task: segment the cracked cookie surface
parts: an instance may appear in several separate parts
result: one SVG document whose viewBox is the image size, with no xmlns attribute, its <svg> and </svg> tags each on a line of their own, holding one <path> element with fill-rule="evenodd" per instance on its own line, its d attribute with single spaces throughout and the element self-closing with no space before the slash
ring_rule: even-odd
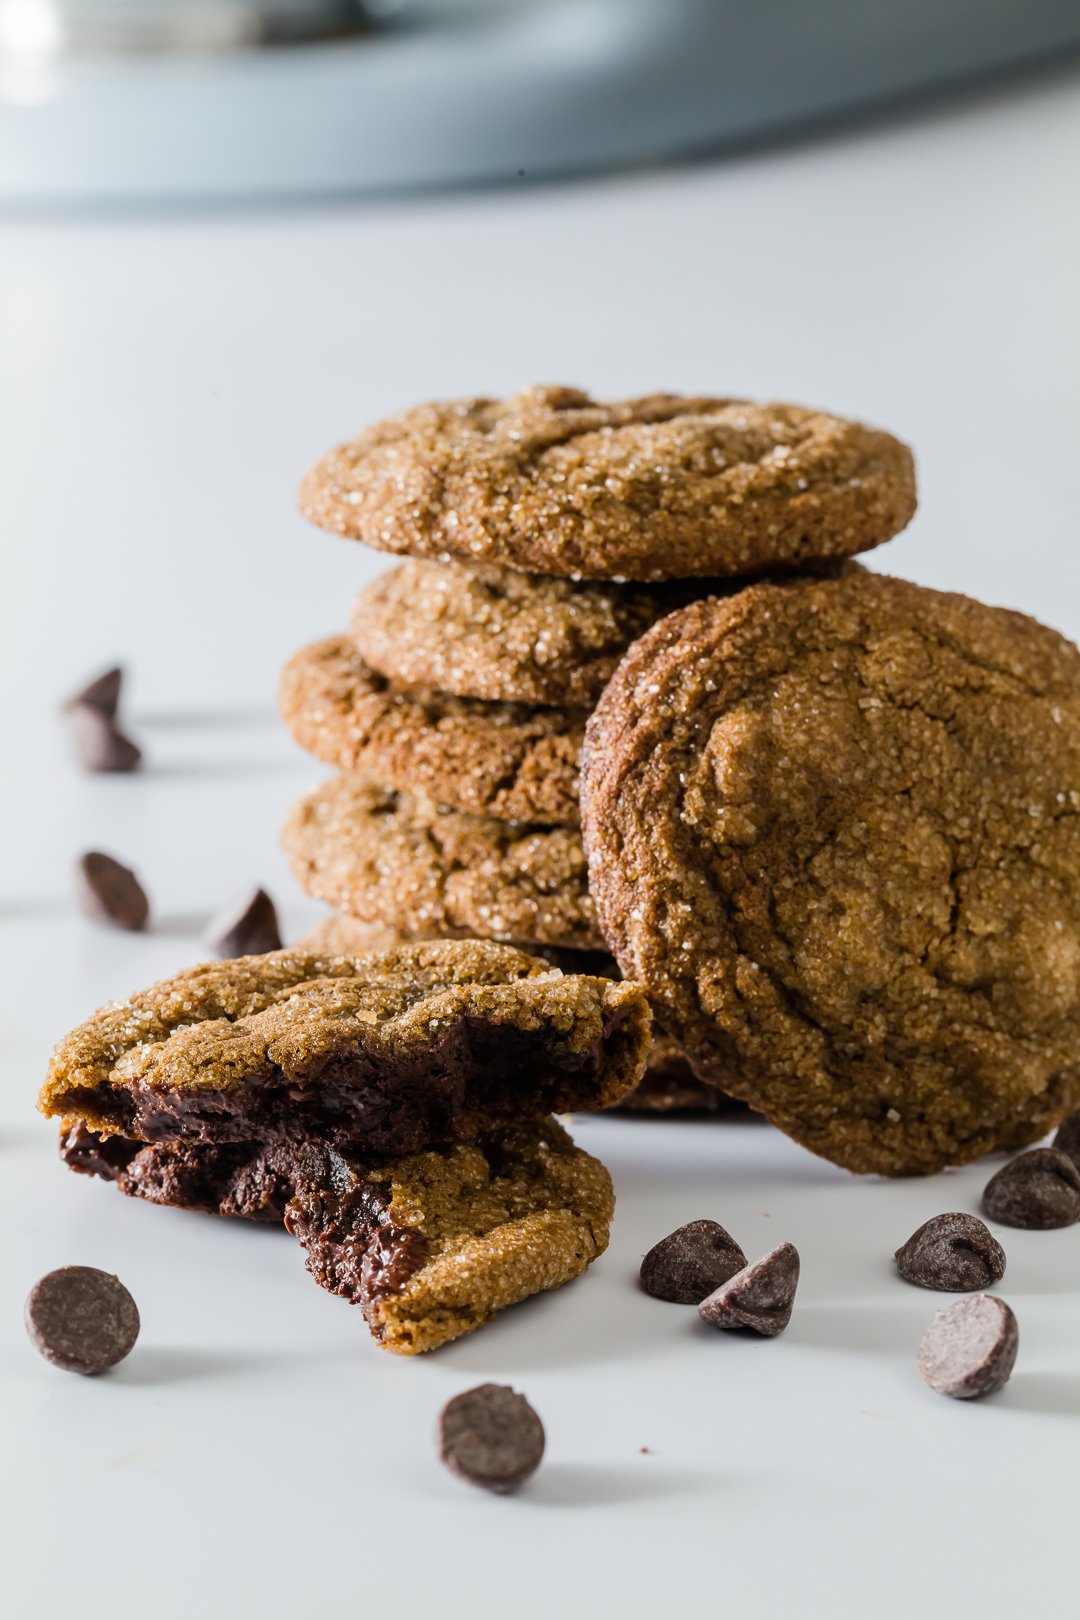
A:
<svg viewBox="0 0 1080 1620">
<path fill-rule="evenodd" d="M 606 1248 L 614 1201 L 610 1177 L 601 1163 L 579 1149 L 553 1119 L 526 1119 L 464 1144 L 440 1147 L 379 1163 L 306 1141 L 289 1144 L 140 1143 L 117 1137 L 101 1137 L 76 1122 L 65 1122 L 60 1151 L 71 1168 L 115 1182 L 123 1192 L 152 1202 L 286 1225 L 304 1247 L 308 1269 L 320 1285 L 360 1306 L 376 1339 L 401 1355 L 427 1351 L 480 1327 L 509 1305 L 574 1279 Z"/>
<path fill-rule="evenodd" d="M 744 1097 L 804 1145 L 852 1170 L 918 1174 L 1035 1140 L 1076 1103 L 1080 1082 L 1080 652 L 1062 637 L 1020 614 L 869 574 L 840 580 L 752 586 L 727 601 L 692 604 L 653 628 L 626 656 L 590 722 L 584 768 L 583 811 L 593 893 L 602 925 L 624 974 L 647 987 L 660 1021 L 690 1054 L 696 1071 Z"/>
<path fill-rule="evenodd" d="M 282 842 L 298 881 L 307 893 L 367 922 L 395 927 L 405 917 L 412 937 L 443 938 L 478 935 L 499 940 L 602 950 L 579 829 L 564 826 L 534 827 L 444 808 L 422 795 L 396 793 L 343 774 L 329 781 L 295 805 L 283 829 Z"/>
<path fill-rule="evenodd" d="M 789 405 L 659 394 L 606 404 L 570 387 L 537 387 L 502 401 L 480 398 L 422 405 L 380 422 L 324 457 L 302 482 L 299 508 L 316 525 L 381 550 L 442 560 L 449 557 L 571 578 L 647 581 L 742 574 L 825 556 L 848 556 L 880 544 L 908 524 L 915 510 L 914 469 L 909 449 L 889 434 L 819 411 Z"/>
<path fill-rule="evenodd" d="M 467 1138 L 521 1114 L 607 1107 L 640 1079 L 650 1038 L 650 1018 L 639 987 L 581 975 L 567 976 L 523 952 L 476 940 L 410 945 L 360 958 L 321 957 L 295 950 L 208 964 L 176 976 L 124 1002 L 109 1004 L 58 1043 L 38 1102 L 42 1113 L 82 1120 L 90 1129 L 146 1141 L 261 1142 L 310 1138 L 379 1153 L 396 1153 Z"/>
<path fill-rule="evenodd" d="M 485 703 L 428 690 L 400 688 L 368 666 L 347 637 L 327 638 L 300 651 L 285 665 L 280 684 L 280 711 L 296 742 L 325 763 L 397 789 L 426 793 L 455 808 L 504 820 L 574 825 L 579 821 L 579 764 L 586 712 L 508 703 Z"/>
</svg>

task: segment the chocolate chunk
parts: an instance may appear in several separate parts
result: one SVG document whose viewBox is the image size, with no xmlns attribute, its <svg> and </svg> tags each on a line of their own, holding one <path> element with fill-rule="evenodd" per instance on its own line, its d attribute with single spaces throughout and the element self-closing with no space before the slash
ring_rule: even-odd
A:
<svg viewBox="0 0 1080 1620">
<path fill-rule="evenodd" d="M 83 769 L 93 773 L 135 771 L 141 760 L 141 750 L 117 728 L 111 717 L 101 709 L 89 704 L 77 703 L 67 711 L 78 760 Z"/>
<path fill-rule="evenodd" d="M 1060 1152 L 1064 1152 L 1080 1170 L 1080 1110 L 1068 1117 L 1059 1128 L 1053 1140 L 1053 1147 Z"/>
<path fill-rule="evenodd" d="M 48 1273 L 35 1284 L 26 1302 L 25 1317 L 28 1333 L 39 1352 L 54 1365 L 63 1370 L 87 1375 L 101 1373 L 126 1358 L 137 1340 L 140 1325 L 139 1314 L 131 1294 L 115 1275 L 87 1266 L 67 1266 Z"/>
<path fill-rule="evenodd" d="M 722 1226 L 708 1218 L 685 1223 L 659 1242 L 645 1256 L 640 1267 L 640 1281 L 644 1291 L 656 1298 L 682 1304 L 697 1304 L 747 1265 L 746 1255 L 738 1244 Z"/>
<path fill-rule="evenodd" d="M 239 907 L 234 906 L 220 913 L 209 926 L 206 937 L 207 948 L 220 958 L 234 958 L 280 950 L 282 946 L 276 909 L 273 901 L 264 889 L 256 888 Z"/>
<path fill-rule="evenodd" d="M 440 1457 L 450 1470 L 468 1482 L 502 1494 L 516 1488 L 537 1470 L 543 1454 L 546 1438 L 541 1420 L 525 1398 L 508 1386 L 486 1383 L 451 1399 L 440 1414 L 438 1438 Z"/>
<path fill-rule="evenodd" d="M 121 928 L 136 931 L 145 928 L 149 915 L 149 900 L 134 872 L 105 853 L 94 851 L 81 855 L 76 868 L 76 894 L 80 909 L 87 917 Z"/>
<path fill-rule="evenodd" d="M 1005 1272 L 1006 1258 L 1003 1250 L 982 1221 L 967 1213 L 944 1213 L 924 1223 L 894 1255 L 898 1269 L 904 1279 L 923 1287 L 945 1291 L 966 1292 L 980 1290 L 1001 1279 Z"/>
<path fill-rule="evenodd" d="M 63 708 L 69 711 L 79 706 L 87 706 L 98 710 L 110 720 L 115 718 L 118 707 L 123 676 L 123 667 L 114 666 L 96 677 L 68 699 Z"/>
<path fill-rule="evenodd" d="M 1009 1379 L 1016 1359 L 1018 1344 L 1018 1326 L 1014 1313 L 1005 1302 L 994 1296 L 980 1294 L 958 1301 L 936 1314 L 921 1343 L 918 1354 L 918 1367 L 923 1378 L 936 1392 L 958 1399 L 976 1398 L 999 1390 Z"/>
<path fill-rule="evenodd" d="M 1028 1150 L 1006 1164 L 989 1181 L 983 1193 L 983 1209 L 991 1219 L 1013 1227 L 1037 1230 L 1055 1229 L 1071 1225 L 1080 1220 L 1080 1171 L 1066 1152 L 1053 1147 Z"/>
<path fill-rule="evenodd" d="M 699 1304 L 699 1316 L 709 1325 L 729 1331 L 745 1329 L 763 1336 L 776 1336 L 788 1325 L 799 1280 L 800 1262 L 798 1252 L 792 1244 L 785 1242 L 776 1247 L 761 1259 L 748 1265 L 716 1289 Z"/>
</svg>

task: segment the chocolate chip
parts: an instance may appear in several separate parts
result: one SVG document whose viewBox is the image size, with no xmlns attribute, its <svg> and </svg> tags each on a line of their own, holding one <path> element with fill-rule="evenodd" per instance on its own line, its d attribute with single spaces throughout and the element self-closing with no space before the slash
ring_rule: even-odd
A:
<svg viewBox="0 0 1080 1620">
<path fill-rule="evenodd" d="M 81 856 L 76 866 L 76 893 L 79 906 L 86 916 L 113 926 L 136 931 L 144 928 L 149 916 L 149 900 L 133 871 L 103 852 L 92 851 Z"/>
<path fill-rule="evenodd" d="M 918 1354 L 918 1367 L 923 1378 L 936 1392 L 958 1399 L 976 1398 L 997 1391 L 1008 1381 L 1015 1363 L 1018 1346 L 1018 1325 L 1014 1314 L 1007 1304 L 995 1296 L 980 1294 L 958 1301 L 936 1314 L 921 1343 Z"/>
<path fill-rule="evenodd" d="M 126 1358 L 135 1344 L 140 1328 L 139 1314 L 131 1294 L 115 1275 L 88 1266 L 69 1266 L 52 1271 L 36 1282 L 28 1297 L 25 1310 L 26 1327 L 35 1346 L 46 1359 L 62 1370 L 84 1374 L 99 1374 Z"/>
<path fill-rule="evenodd" d="M 138 746 L 118 730 L 110 716 L 93 705 L 78 703 L 67 711 L 79 765 L 85 770 L 96 773 L 135 771 L 141 760 L 141 751 Z"/>
<path fill-rule="evenodd" d="M 118 707 L 123 676 L 123 667 L 117 666 L 106 670 L 89 682 L 65 702 L 64 709 L 71 710 L 80 705 L 95 708 L 111 720 L 115 718 Z"/>
<path fill-rule="evenodd" d="M 729 1331 L 744 1329 L 763 1336 L 776 1336 L 788 1325 L 799 1280 L 800 1262 L 798 1252 L 791 1243 L 782 1243 L 759 1260 L 748 1265 L 719 1287 L 699 1304 L 699 1316 L 709 1325 Z"/>
<path fill-rule="evenodd" d="M 905 1280 L 926 1288 L 948 1291 L 964 1292 L 980 1290 L 1001 1279 L 1005 1272 L 1006 1258 L 1003 1250 L 982 1221 L 967 1213 L 944 1213 L 924 1223 L 894 1255 L 898 1269 Z"/>
<path fill-rule="evenodd" d="M 722 1226 L 707 1218 L 686 1223 L 661 1240 L 645 1255 L 640 1268 L 641 1287 L 653 1297 L 681 1304 L 697 1304 L 748 1264 L 746 1255 L 738 1244 Z"/>
<path fill-rule="evenodd" d="M 232 907 L 218 915 L 210 925 L 206 937 L 207 947 L 219 958 L 233 958 L 279 950 L 282 946 L 276 909 L 270 896 L 261 888 L 257 888 L 237 907 Z"/>
<path fill-rule="evenodd" d="M 1068 1156 L 1080 1170 L 1080 1110 L 1067 1118 L 1059 1128 L 1054 1138 L 1053 1147 Z"/>
<path fill-rule="evenodd" d="M 1065 1227 L 1080 1221 L 1080 1171 L 1066 1153 L 1054 1147 L 1029 1150 L 1006 1164 L 989 1181 L 983 1193 L 983 1209 L 991 1219 L 1013 1227 L 1041 1230 Z"/>
<path fill-rule="evenodd" d="M 440 1413 L 438 1438 L 441 1461 L 456 1475 L 478 1486 L 501 1493 L 515 1489 L 538 1468 L 546 1442 L 542 1422 L 527 1400 L 508 1386 L 486 1383 L 453 1398 Z"/>
</svg>

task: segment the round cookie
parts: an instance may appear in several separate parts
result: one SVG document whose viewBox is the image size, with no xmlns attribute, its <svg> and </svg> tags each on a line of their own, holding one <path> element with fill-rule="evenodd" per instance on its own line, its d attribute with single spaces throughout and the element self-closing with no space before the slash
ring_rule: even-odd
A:
<svg viewBox="0 0 1080 1620">
<path fill-rule="evenodd" d="M 431 691 L 401 689 L 370 668 L 347 638 L 335 636 L 310 645 L 291 658 L 282 672 L 279 699 L 281 713 L 296 741 L 323 762 L 404 791 L 421 791 L 452 807 L 497 819 L 555 825 L 578 824 L 579 757 L 584 735 L 585 712 L 477 702 Z"/>
<path fill-rule="evenodd" d="M 656 626 L 627 654 L 589 724 L 583 787 L 584 829 L 599 920 L 625 975 L 646 985 L 661 1023 L 687 1051 L 697 1072 L 742 1096 L 805 1146 L 855 1171 L 922 1173 L 1038 1139 L 1080 1096 L 1080 651 L 1027 617 L 869 573 L 844 579 L 756 585 L 725 601 L 694 603 Z"/>
<path fill-rule="evenodd" d="M 745 1105 L 711 1085 L 698 1080 L 680 1047 L 661 1031 L 655 1031 L 645 1072 L 638 1086 L 621 1098 L 616 1107 L 641 1114 L 711 1112 L 752 1117 Z M 294 948 L 320 955 L 356 956 L 371 950 L 385 950 L 408 941 L 408 934 L 387 925 L 365 923 L 342 912 L 335 912 L 317 925 Z M 619 978 L 618 964 L 606 953 L 534 945 L 522 947 L 542 956 L 564 972 Z"/>
<path fill-rule="evenodd" d="M 578 829 L 521 825 L 442 808 L 426 797 L 381 788 L 344 774 L 332 779 L 294 806 L 282 833 L 295 875 L 306 892 L 367 922 L 394 926 L 405 917 L 412 938 L 481 937 L 587 949 L 603 948 L 587 883 L 585 859 Z"/>
<path fill-rule="evenodd" d="M 302 482 L 299 508 L 315 525 L 386 551 L 443 560 L 451 557 L 573 579 L 660 580 L 744 574 L 819 557 L 853 555 L 883 542 L 910 522 L 917 502 L 910 450 L 891 435 L 829 414 L 790 405 L 662 394 L 604 404 L 573 388 L 540 386 L 502 401 L 480 398 L 418 406 L 373 426 L 325 456 Z"/>
<path fill-rule="evenodd" d="M 593 707 L 627 647 L 661 617 L 704 591 L 687 584 L 645 587 L 534 576 L 509 568 L 410 559 L 377 578 L 358 595 L 350 623 L 351 637 L 367 665 L 392 681 L 481 700 L 575 707 Z"/>
</svg>

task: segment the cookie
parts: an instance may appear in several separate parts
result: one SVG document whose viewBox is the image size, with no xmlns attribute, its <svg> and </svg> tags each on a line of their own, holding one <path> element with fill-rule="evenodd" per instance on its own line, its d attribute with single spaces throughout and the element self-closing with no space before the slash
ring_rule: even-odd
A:
<svg viewBox="0 0 1080 1620">
<path fill-rule="evenodd" d="M 366 664 L 391 681 L 486 701 L 587 708 L 594 706 L 626 648 L 659 618 L 704 592 L 708 583 L 645 587 L 537 576 L 504 567 L 432 562 L 413 558 L 381 576 L 359 593 L 350 622 L 350 636 Z"/>
<path fill-rule="evenodd" d="M 639 1080 L 650 1038 L 650 1018 L 639 987 L 586 976 L 566 976 L 522 952 L 479 941 L 406 946 L 357 958 L 323 958 L 294 950 L 217 962 L 189 970 L 124 1002 L 109 1004 L 58 1043 L 38 1103 L 45 1115 L 80 1119 L 92 1130 L 148 1141 L 257 1142 L 310 1138 L 375 1153 L 394 1154 L 469 1138 L 521 1115 L 607 1107 Z"/>
<path fill-rule="evenodd" d="M 423 796 L 394 792 L 345 775 L 333 778 L 293 807 L 281 837 L 296 877 L 306 892 L 367 922 L 395 926 L 405 917 L 413 937 L 442 938 L 473 936 L 591 949 L 602 948 L 588 882 L 579 829 L 517 824 L 443 808 Z"/>
<path fill-rule="evenodd" d="M 908 448 L 886 433 L 822 412 L 789 405 L 659 394 L 617 403 L 597 403 L 579 389 L 540 386 L 503 401 L 479 398 L 418 406 L 369 428 L 322 459 L 301 484 L 300 509 L 315 525 L 385 551 L 442 560 L 452 558 L 568 578 L 651 581 L 744 574 L 824 556 L 847 556 L 872 548 L 905 527 L 915 511 L 914 468 Z"/>
<path fill-rule="evenodd" d="M 655 1028 L 645 1070 L 639 1084 L 614 1105 L 621 1110 L 650 1114 L 714 1112 L 750 1118 L 754 1117 L 744 1103 L 697 1079 L 685 1055 L 674 1041 Z M 299 942 L 297 947 L 323 955 L 355 954 L 371 949 L 380 949 L 407 941 L 408 935 L 384 924 L 366 924 L 339 911 L 322 921 Z M 546 946 L 525 946 L 564 972 L 619 978 L 618 964 L 606 952 L 578 951 Z"/>
<path fill-rule="evenodd" d="M 307 1268 L 322 1286 L 360 1306 L 376 1339 L 401 1355 L 431 1350 L 488 1322 L 505 1307 L 573 1279 L 606 1248 L 614 1200 L 609 1174 L 599 1162 L 579 1149 L 552 1119 L 513 1122 L 472 1142 L 371 1162 L 313 1142 L 224 1144 L 196 1142 L 142 1144 L 119 1137 L 102 1138 L 80 1126 L 67 1125 L 61 1149 L 71 1167 L 115 1181 L 123 1192 L 158 1203 L 285 1224 L 305 1248 Z"/>
<path fill-rule="evenodd" d="M 866 573 L 845 579 L 753 585 L 728 600 L 691 604 L 652 629 L 626 656 L 589 724 L 582 808 L 597 915 L 626 977 L 646 985 L 661 1025 L 680 1042 L 697 1072 L 747 1100 L 805 1146 L 857 1172 L 924 1173 L 1038 1139 L 1077 1102 L 1080 1085 L 1080 652 L 1063 638 L 1022 615 Z"/>
<path fill-rule="evenodd" d="M 577 825 L 579 765 L 586 712 L 508 704 L 489 704 L 429 691 L 400 689 L 366 665 L 348 638 L 324 639 L 302 650 L 287 663 L 281 677 L 280 711 L 295 740 L 324 763 L 400 790 L 423 792 L 454 808 L 513 821 Z"/>
</svg>

